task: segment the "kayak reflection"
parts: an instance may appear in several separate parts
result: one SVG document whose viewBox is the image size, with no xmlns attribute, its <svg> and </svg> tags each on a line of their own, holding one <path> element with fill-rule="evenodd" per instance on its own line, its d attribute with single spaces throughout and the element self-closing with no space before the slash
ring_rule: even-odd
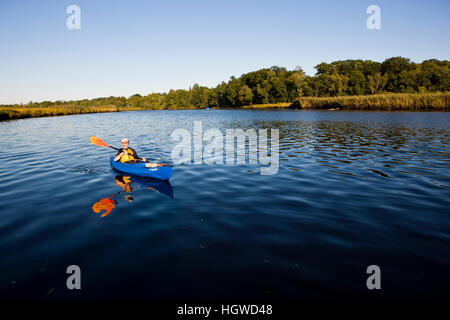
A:
<svg viewBox="0 0 450 320">
<path fill-rule="evenodd" d="M 152 190 L 164 195 L 172 199 L 173 199 L 173 189 L 169 182 L 150 178 L 138 177 L 134 176 L 122 175 L 116 175 L 115 178 L 115 182 L 122 190 L 117 192 L 117 193 L 106 198 L 100 200 L 92 206 L 92 210 L 96 213 L 101 213 L 102 211 L 106 211 L 101 215 L 101 219 L 102 218 L 108 215 L 115 207 L 119 202 L 113 198 L 121 193 L 125 193 L 124 197 L 129 203 L 133 202 L 134 198 L 130 194 L 137 188 L 131 185 L 139 186 L 142 188 Z"/>
<path fill-rule="evenodd" d="M 153 190 L 166 196 L 172 199 L 174 198 L 173 192 L 173 188 L 170 183 L 169 181 L 164 181 L 151 178 L 134 176 L 122 176 L 125 177 L 125 181 L 131 181 L 131 183 L 130 184 L 134 182 L 142 188 Z M 116 175 L 116 179 L 121 176 L 121 175 L 117 176 Z M 135 188 L 130 188 L 133 189 Z"/>
</svg>

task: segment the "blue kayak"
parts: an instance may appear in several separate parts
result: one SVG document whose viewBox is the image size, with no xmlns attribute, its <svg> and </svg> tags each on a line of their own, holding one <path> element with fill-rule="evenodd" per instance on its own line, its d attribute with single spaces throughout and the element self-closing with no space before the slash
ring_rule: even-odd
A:
<svg viewBox="0 0 450 320">
<path fill-rule="evenodd" d="M 172 168 L 167 166 L 158 167 L 154 168 L 149 168 L 145 167 L 145 163 L 130 164 L 126 164 L 119 161 L 115 162 L 113 156 L 110 159 L 111 166 L 116 170 L 120 172 L 137 176 L 146 177 L 162 180 L 169 180 L 172 175 Z"/>
</svg>

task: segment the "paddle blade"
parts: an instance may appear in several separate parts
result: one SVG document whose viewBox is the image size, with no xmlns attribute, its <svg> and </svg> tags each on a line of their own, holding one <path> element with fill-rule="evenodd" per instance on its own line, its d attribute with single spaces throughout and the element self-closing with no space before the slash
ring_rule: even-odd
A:
<svg viewBox="0 0 450 320">
<path fill-rule="evenodd" d="M 97 137 L 93 136 L 91 136 L 90 139 L 91 143 L 97 146 L 105 147 L 109 147 L 109 145 L 104 142 L 104 141 Z"/>
</svg>

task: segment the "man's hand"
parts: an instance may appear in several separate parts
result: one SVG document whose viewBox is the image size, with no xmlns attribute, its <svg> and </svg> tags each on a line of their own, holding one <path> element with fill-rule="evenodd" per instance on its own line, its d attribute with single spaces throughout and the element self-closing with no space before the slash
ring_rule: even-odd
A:
<svg viewBox="0 0 450 320">
<path fill-rule="evenodd" d="M 142 159 L 142 161 L 146 162 L 146 158 L 145 157 L 140 159 Z"/>
</svg>

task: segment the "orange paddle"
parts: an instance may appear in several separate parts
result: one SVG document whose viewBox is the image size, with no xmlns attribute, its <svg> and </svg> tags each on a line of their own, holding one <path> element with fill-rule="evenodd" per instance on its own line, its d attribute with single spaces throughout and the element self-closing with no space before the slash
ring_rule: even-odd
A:
<svg viewBox="0 0 450 320">
<path fill-rule="evenodd" d="M 109 147 L 116 150 L 120 151 L 121 149 L 116 148 L 109 145 L 99 138 L 94 136 L 91 136 L 90 139 L 91 143 L 97 146 L 104 147 Z"/>
</svg>

